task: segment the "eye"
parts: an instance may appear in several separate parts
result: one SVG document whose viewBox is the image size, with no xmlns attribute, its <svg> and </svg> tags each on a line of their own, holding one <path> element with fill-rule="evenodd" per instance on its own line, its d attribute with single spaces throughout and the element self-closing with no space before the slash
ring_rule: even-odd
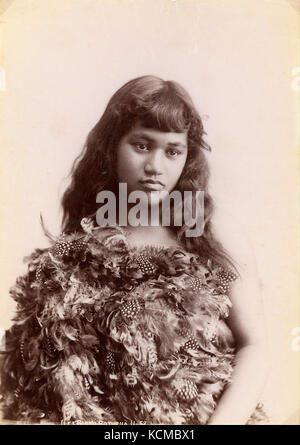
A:
<svg viewBox="0 0 300 445">
<path fill-rule="evenodd" d="M 147 151 L 149 149 L 149 145 L 145 143 L 141 142 L 137 142 L 133 144 L 138 150 L 143 151 Z"/>
<path fill-rule="evenodd" d="M 174 158 L 181 154 L 181 152 L 177 150 L 173 149 L 168 149 L 167 152 L 168 156 L 172 158 Z"/>
</svg>

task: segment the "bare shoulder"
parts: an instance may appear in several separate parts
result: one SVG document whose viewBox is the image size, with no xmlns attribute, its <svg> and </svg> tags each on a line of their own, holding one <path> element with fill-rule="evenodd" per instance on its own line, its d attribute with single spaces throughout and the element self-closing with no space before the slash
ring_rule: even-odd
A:
<svg viewBox="0 0 300 445">
<path fill-rule="evenodd" d="M 232 286 L 230 296 L 232 303 L 232 308 L 228 322 L 241 345 L 256 344 L 263 344 L 266 338 L 264 316 L 263 303 L 261 291 L 260 279 L 258 271 L 256 258 L 254 253 L 255 249 L 245 227 L 229 214 L 225 212 L 216 212 L 213 222 L 213 230 L 216 237 L 233 260 L 240 276 Z"/>
</svg>

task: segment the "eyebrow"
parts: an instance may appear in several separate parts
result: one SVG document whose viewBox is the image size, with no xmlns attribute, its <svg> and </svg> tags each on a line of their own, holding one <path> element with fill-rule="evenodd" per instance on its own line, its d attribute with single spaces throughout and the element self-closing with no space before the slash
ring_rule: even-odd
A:
<svg viewBox="0 0 300 445">
<path fill-rule="evenodd" d="M 140 132 L 135 132 L 131 134 L 130 137 L 135 138 L 135 137 L 139 138 L 139 137 L 144 139 L 148 141 L 149 142 L 155 142 L 155 139 L 152 138 L 147 134 Z M 185 144 L 178 142 L 169 142 L 167 145 L 170 147 L 176 147 L 187 148 L 186 144 Z"/>
<path fill-rule="evenodd" d="M 168 146 L 175 147 L 179 147 L 186 148 L 186 144 L 183 144 L 179 142 L 173 142 L 175 143 L 170 142 L 169 144 L 168 142 Z"/>
</svg>

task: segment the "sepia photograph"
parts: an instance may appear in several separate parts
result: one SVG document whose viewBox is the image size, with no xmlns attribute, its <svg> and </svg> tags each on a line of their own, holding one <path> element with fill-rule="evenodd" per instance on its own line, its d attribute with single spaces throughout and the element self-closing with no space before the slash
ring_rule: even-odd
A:
<svg viewBox="0 0 300 445">
<path fill-rule="evenodd" d="M 289 0 L 0 0 L 0 95 L 1 117 L 0 158 L 1 229 L 0 356 L 0 425 L 300 425 L 299 185 L 300 1 Z"/>
</svg>

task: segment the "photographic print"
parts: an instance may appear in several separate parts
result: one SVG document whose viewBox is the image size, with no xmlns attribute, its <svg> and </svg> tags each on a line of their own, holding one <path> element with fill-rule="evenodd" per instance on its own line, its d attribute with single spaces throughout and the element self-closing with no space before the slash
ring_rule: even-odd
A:
<svg viewBox="0 0 300 445">
<path fill-rule="evenodd" d="M 1 197 L 0 406 L 1 424 L 85 425 L 299 425 L 299 353 L 300 349 L 299 290 L 299 105 L 300 75 L 299 46 L 299 1 L 283 0 L 1 0 L 0 5 Z"/>
</svg>

